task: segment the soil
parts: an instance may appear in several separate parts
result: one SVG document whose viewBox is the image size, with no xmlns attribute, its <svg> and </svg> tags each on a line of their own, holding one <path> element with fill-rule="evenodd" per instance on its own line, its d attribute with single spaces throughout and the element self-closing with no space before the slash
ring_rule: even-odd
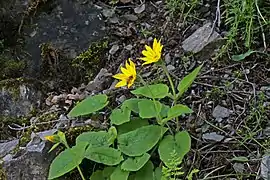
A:
<svg viewBox="0 0 270 180">
<path fill-rule="evenodd" d="M 52 83 L 46 92 L 47 97 L 51 95 L 59 95 L 65 93 L 70 93 L 73 87 L 82 88 L 98 73 L 97 69 L 106 68 L 110 73 L 115 74 L 123 62 L 129 58 L 134 59 L 140 72 L 145 75 L 148 82 L 166 82 L 165 78 L 159 77 L 159 70 L 151 67 L 142 67 L 138 57 L 140 57 L 145 44 L 151 44 L 154 38 L 161 39 L 164 46 L 163 58 L 171 56 L 167 64 L 174 67 L 170 74 L 178 81 L 198 66 L 203 63 L 202 71 L 190 89 L 180 101 L 194 110 L 193 115 L 181 117 L 181 127 L 192 134 L 192 149 L 183 165 L 185 170 L 189 171 L 195 168 L 200 170 L 195 179 L 226 179 L 230 178 L 247 179 L 255 179 L 260 170 L 261 157 L 270 149 L 270 135 L 265 132 L 270 125 L 269 121 L 270 115 L 270 56 L 266 54 L 254 54 L 240 62 L 234 62 L 230 58 L 234 51 L 230 52 L 217 59 L 213 56 L 206 57 L 186 52 L 182 49 L 182 42 L 199 28 L 207 22 L 213 22 L 216 14 L 216 1 L 205 1 L 195 8 L 186 19 L 179 13 L 175 15 L 170 14 L 164 1 L 145 1 L 145 11 L 137 14 L 133 11 L 143 3 L 138 0 L 134 0 L 125 4 L 120 2 L 113 6 L 109 1 L 101 1 L 97 0 L 80 2 L 75 12 L 71 13 L 69 17 L 65 17 L 66 21 L 57 21 L 58 16 L 73 5 L 72 0 L 63 6 L 67 9 L 62 10 L 51 8 L 57 6 L 48 1 L 37 8 L 37 13 L 26 20 L 21 34 L 14 33 L 14 29 L 18 29 L 20 25 L 19 21 L 13 24 L 13 20 L 0 20 L 0 30 L 6 30 L 0 33 L 0 39 L 6 36 L 6 32 L 12 32 L 5 41 L 3 53 L 6 57 L 23 57 L 18 54 L 17 47 L 23 47 L 23 52 L 31 54 L 33 58 L 25 58 L 31 70 L 19 73 L 14 77 L 31 76 L 38 76 L 41 81 L 46 84 Z M 80 64 L 80 71 L 69 66 L 77 56 L 88 49 L 89 45 L 95 41 L 101 42 L 108 41 L 107 47 L 103 46 L 94 64 L 87 64 L 87 71 L 84 64 Z M 79 28 L 80 24 L 75 24 L 78 18 L 98 15 L 102 20 L 96 19 L 89 29 Z M 213 111 L 219 105 L 232 111 L 231 115 L 219 121 L 213 115 Z M 239 172 L 235 167 L 238 163 L 231 159 L 242 156 L 246 157 L 250 160 L 244 164 L 244 168 Z M 131 95 L 127 89 L 121 89 L 113 92 L 112 99 L 116 100 L 124 94 L 127 98 Z M 214 132 L 224 137 L 222 141 L 208 140 L 203 138 L 205 134 Z M 38 45 L 49 42 L 48 55 L 41 57 L 42 53 Z M 58 104 L 62 113 L 67 113 L 74 103 L 67 104 L 65 100 L 64 104 Z M 43 108 L 36 111 L 41 114 L 47 111 L 52 105 L 47 105 L 44 98 Z M 223 35 L 227 28 L 223 23 L 220 28 L 215 26 L 214 30 Z M 112 78 L 104 85 L 103 90 L 109 89 L 113 82 Z M 56 36 L 59 32 L 64 25 L 68 30 L 64 32 L 62 37 Z M 270 45 L 269 38 L 270 38 L 269 30 L 266 35 L 266 44 L 269 52 Z M 119 49 L 113 53 L 108 52 L 113 45 L 117 45 Z M 258 43 L 253 49 L 263 49 L 263 43 Z M 53 68 L 56 63 L 56 71 L 42 71 L 42 68 L 48 69 Z M 86 34 L 90 32 L 97 31 L 98 37 Z M 96 70 L 89 74 L 86 73 L 92 66 Z M 6 132 L 8 123 L 2 125 Z M 23 43 L 18 43 L 18 39 L 23 39 Z M 76 25 L 77 29 L 69 30 Z M 104 12 L 110 10 L 111 14 Z M 28 35 L 37 33 L 32 37 Z M 36 33 L 37 29 L 43 30 Z M 49 35 L 44 37 L 44 32 Z M 48 59 L 54 61 L 48 63 Z M 8 78 L 14 78 L 13 74 Z M 77 38 L 76 43 L 72 41 Z M 90 12 L 86 12 L 88 7 Z"/>
</svg>

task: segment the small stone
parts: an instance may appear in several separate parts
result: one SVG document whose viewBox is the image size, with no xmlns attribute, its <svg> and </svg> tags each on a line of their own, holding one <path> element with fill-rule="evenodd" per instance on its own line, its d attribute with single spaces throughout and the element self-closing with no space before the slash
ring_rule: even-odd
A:
<svg viewBox="0 0 270 180">
<path fill-rule="evenodd" d="M 13 140 L 8 142 L 2 143 L 0 143 L 0 158 L 5 156 L 15 149 L 19 143 L 19 142 L 18 138 L 17 140 Z"/>
<path fill-rule="evenodd" d="M 111 49 L 110 48 L 109 53 L 113 55 L 114 54 L 119 50 L 119 45 L 113 45 Z"/>
<path fill-rule="evenodd" d="M 264 155 L 261 162 L 261 177 L 265 180 L 269 180 L 270 178 L 270 155 Z"/>
<path fill-rule="evenodd" d="M 145 12 L 145 4 L 143 4 L 139 6 L 134 9 L 134 12 L 137 14 L 139 14 L 143 12 L 144 10 Z"/>
<path fill-rule="evenodd" d="M 172 71 L 176 68 L 172 65 L 168 65 L 167 67 L 168 71 Z"/>
<path fill-rule="evenodd" d="M 202 135 L 202 137 L 204 140 L 208 140 L 218 142 L 222 141 L 225 137 L 222 135 L 220 135 L 215 132 L 210 132 L 212 133 L 206 133 Z"/>
<path fill-rule="evenodd" d="M 126 96 L 124 95 L 120 96 L 117 100 L 118 102 L 122 103 L 126 100 Z"/>
<path fill-rule="evenodd" d="M 237 174 L 238 173 L 243 173 L 245 169 L 245 168 L 243 163 L 235 163 L 234 162 L 233 167 Z"/>
<path fill-rule="evenodd" d="M 113 16 L 115 13 L 116 12 L 112 9 L 103 9 L 102 14 L 106 17 L 113 17 Z"/>
<path fill-rule="evenodd" d="M 125 49 L 130 51 L 130 49 L 131 51 L 133 47 L 130 43 L 129 45 L 125 46 Z"/>
<path fill-rule="evenodd" d="M 138 19 L 139 18 L 135 15 L 131 14 L 125 14 L 127 15 L 123 15 L 122 17 L 127 20 L 130 21 L 137 21 Z"/>
<path fill-rule="evenodd" d="M 169 64 L 171 61 L 171 57 L 169 53 L 168 52 L 165 56 L 165 60 L 166 64 Z"/>
<path fill-rule="evenodd" d="M 232 113 L 232 111 L 226 108 L 219 105 L 215 107 L 213 112 L 212 115 L 215 119 L 216 118 L 217 121 L 220 122 L 224 119 L 222 118 L 226 118 L 229 117 Z"/>
</svg>

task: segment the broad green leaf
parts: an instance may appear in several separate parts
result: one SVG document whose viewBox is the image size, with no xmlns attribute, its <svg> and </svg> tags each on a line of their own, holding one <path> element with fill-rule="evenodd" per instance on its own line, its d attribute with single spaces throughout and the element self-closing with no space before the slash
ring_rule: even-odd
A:
<svg viewBox="0 0 270 180">
<path fill-rule="evenodd" d="M 162 168 L 161 167 L 157 167 L 154 172 L 154 180 L 161 180 L 162 176 Z"/>
<path fill-rule="evenodd" d="M 185 114 L 189 114 L 193 112 L 190 108 L 184 105 L 179 104 L 177 105 L 176 105 L 172 107 L 168 110 L 167 117 L 168 118 L 163 119 L 162 122 L 164 124 L 168 121 L 172 119 L 182 115 Z"/>
<path fill-rule="evenodd" d="M 149 85 L 138 88 L 135 90 L 131 91 L 132 94 L 137 95 L 141 95 L 145 97 L 152 98 L 152 99 L 155 98 L 163 98 L 167 96 L 169 91 L 169 87 L 167 85 L 163 84 L 157 84 L 153 85 Z"/>
<path fill-rule="evenodd" d="M 132 131 L 141 127 L 149 125 L 149 123 L 146 119 L 142 119 L 138 117 L 131 120 L 132 121 L 123 124 L 117 127 L 118 132 L 118 136 L 119 135 Z"/>
<path fill-rule="evenodd" d="M 154 173 L 153 171 L 154 167 L 151 161 L 148 161 L 139 171 L 135 173 L 135 175 L 134 180 L 154 180 L 155 176 L 154 178 Z"/>
<path fill-rule="evenodd" d="M 139 113 L 138 103 L 142 100 L 144 99 L 130 98 L 132 99 L 129 99 L 123 102 L 122 107 L 127 107 L 132 111 L 136 113 Z"/>
<path fill-rule="evenodd" d="M 90 180 L 106 180 L 103 175 L 103 171 L 99 170 L 96 171 L 91 175 Z"/>
<path fill-rule="evenodd" d="M 113 173 L 116 168 L 117 167 L 105 167 L 102 173 L 103 173 L 103 176 L 106 180 L 110 178 L 111 174 Z"/>
<path fill-rule="evenodd" d="M 167 167 L 170 167 L 170 162 L 177 159 L 177 161 L 181 162 L 183 158 L 189 151 L 191 147 L 191 139 L 188 133 L 189 132 L 183 131 L 182 132 L 178 132 L 175 136 L 175 137 L 171 135 L 165 136 L 163 140 L 161 142 L 159 146 L 158 150 L 160 157 L 160 159 L 164 162 Z"/>
<path fill-rule="evenodd" d="M 112 174 L 111 173 L 110 180 L 127 180 L 129 175 L 129 171 L 125 171 L 121 169 L 120 165 L 117 167 L 116 167 Z"/>
<path fill-rule="evenodd" d="M 120 125 L 129 121 L 130 121 L 130 117 L 131 111 L 128 107 L 124 107 L 120 109 L 114 109 L 111 114 L 110 117 L 111 123 L 116 125 Z"/>
<path fill-rule="evenodd" d="M 155 102 L 151 100 L 143 100 L 138 103 L 139 109 L 139 116 L 142 118 L 150 118 L 157 117 L 160 112 L 161 112 L 162 106 L 160 102 L 159 101 L 155 101 Z"/>
<path fill-rule="evenodd" d="M 155 146 L 166 131 L 167 129 L 163 127 L 155 125 L 148 125 L 127 133 L 119 135 L 118 138 L 118 148 L 125 154 L 129 156 L 140 156 L 150 150 Z"/>
<path fill-rule="evenodd" d="M 254 53 L 259 52 L 257 51 L 250 50 L 246 52 L 247 53 L 237 55 L 233 55 L 232 58 L 233 61 L 241 61 L 245 59 L 247 57 Z"/>
<path fill-rule="evenodd" d="M 57 156 L 52 162 L 50 166 L 48 179 L 54 179 L 63 175 L 72 170 L 81 163 L 84 157 L 85 150 L 87 146 L 87 143 L 80 143 L 73 147 L 68 149 L 66 149 Z"/>
<path fill-rule="evenodd" d="M 237 156 L 239 157 L 235 157 L 231 159 L 231 161 L 244 162 L 248 162 L 249 161 L 247 157 L 243 156 Z"/>
<path fill-rule="evenodd" d="M 108 131 L 108 133 L 110 137 L 109 141 L 108 139 L 109 143 L 109 144 L 113 144 L 115 140 L 117 137 L 117 129 L 113 126 L 111 126 Z"/>
<path fill-rule="evenodd" d="M 70 111 L 68 115 L 71 117 L 76 117 L 90 114 L 97 111 L 102 109 L 108 104 L 107 97 L 106 95 L 97 95 L 87 98 L 79 103 Z"/>
<path fill-rule="evenodd" d="M 99 147 L 103 146 L 108 147 L 112 144 L 111 139 L 111 135 L 105 131 L 100 131 L 98 132 L 85 132 L 80 135 L 76 138 L 76 144 L 79 144 L 81 142 L 86 142 L 88 143 L 90 147 Z"/>
<path fill-rule="evenodd" d="M 150 158 L 151 156 L 148 154 L 146 153 L 141 156 L 135 157 L 134 158 L 130 157 L 122 163 L 121 168 L 122 170 L 129 171 L 137 171 L 143 167 L 147 162 Z"/>
<path fill-rule="evenodd" d="M 97 147 L 93 148 L 89 146 L 85 152 L 85 158 L 89 159 L 98 163 L 102 163 L 103 164 L 112 166 L 115 165 L 119 164 L 123 159 L 123 158 L 120 151 L 116 149 L 109 147 Z"/>
<path fill-rule="evenodd" d="M 197 76 L 200 71 L 202 67 L 202 65 L 201 65 L 195 69 L 189 74 L 182 79 L 179 84 L 177 88 L 179 92 L 177 95 L 178 98 L 182 96 L 188 89 L 191 85 Z"/>
</svg>

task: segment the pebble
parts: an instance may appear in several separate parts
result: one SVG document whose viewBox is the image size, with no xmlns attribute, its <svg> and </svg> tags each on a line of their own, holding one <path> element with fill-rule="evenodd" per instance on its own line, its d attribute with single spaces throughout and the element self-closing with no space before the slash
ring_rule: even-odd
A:
<svg viewBox="0 0 270 180">
<path fill-rule="evenodd" d="M 113 55 L 119 50 L 119 45 L 113 45 L 111 49 L 109 51 L 110 54 Z"/>
<path fill-rule="evenodd" d="M 210 132 L 212 133 L 206 133 L 202 135 L 202 137 L 204 140 L 208 140 L 218 142 L 222 141 L 225 137 L 222 135 L 220 135 L 215 132 Z"/>
</svg>

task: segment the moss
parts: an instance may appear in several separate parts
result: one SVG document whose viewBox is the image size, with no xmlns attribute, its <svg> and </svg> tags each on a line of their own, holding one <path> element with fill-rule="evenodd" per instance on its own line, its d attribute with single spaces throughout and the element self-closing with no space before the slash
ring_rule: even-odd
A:
<svg viewBox="0 0 270 180">
<path fill-rule="evenodd" d="M 18 60 L 8 59 L 9 58 L 2 56 L 4 55 L 0 55 L 0 65 L 1 69 L 0 76 L 0 80 L 11 78 L 15 78 L 20 77 L 23 75 L 23 71 L 25 70 L 26 66 L 26 62 L 22 60 Z"/>
<path fill-rule="evenodd" d="M 4 170 L 0 164 L 0 180 L 7 180 L 6 174 Z"/>
<path fill-rule="evenodd" d="M 83 52 L 72 61 L 72 66 L 79 69 L 83 70 L 85 74 L 85 78 L 90 79 L 97 73 L 98 73 L 97 70 L 99 70 L 104 61 L 102 61 L 105 50 L 108 48 L 108 40 L 100 40 L 102 41 L 95 42 L 91 44 L 87 50 Z"/>
<path fill-rule="evenodd" d="M 91 127 L 93 126 L 87 125 L 86 126 L 76 127 L 68 129 L 65 133 L 68 143 L 73 144 L 75 144 L 76 138 L 81 134 L 84 132 L 92 131 L 95 128 Z"/>
</svg>

